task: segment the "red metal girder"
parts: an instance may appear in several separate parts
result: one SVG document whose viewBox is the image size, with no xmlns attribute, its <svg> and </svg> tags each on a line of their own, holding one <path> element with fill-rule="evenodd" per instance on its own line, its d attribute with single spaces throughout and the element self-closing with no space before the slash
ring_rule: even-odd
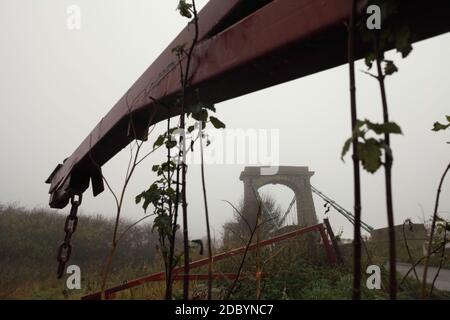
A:
<svg viewBox="0 0 450 320">
<path fill-rule="evenodd" d="M 250 251 L 254 250 L 257 246 L 260 248 L 272 244 L 290 239 L 303 234 L 315 231 L 321 232 L 322 237 L 325 243 L 327 239 L 324 239 L 325 234 L 322 234 L 323 224 L 319 224 L 307 227 L 296 230 L 262 241 L 257 244 L 256 243 L 249 245 L 247 250 L 245 246 L 213 256 L 213 263 L 229 257 L 244 253 L 246 250 Z M 105 298 L 111 297 L 114 293 L 135 287 L 150 282 L 159 281 L 165 278 L 165 272 L 161 272 L 153 274 L 141 278 L 130 281 L 124 284 L 113 287 L 105 290 Z M 190 269 L 192 269 L 207 265 L 210 259 L 206 258 L 189 263 Z M 83 300 L 94 300 L 101 299 L 101 292 L 98 292 L 82 297 Z M 184 272 L 184 266 L 173 268 L 174 277 L 178 276 L 180 272 Z M 332 259 L 329 255 L 330 263 L 334 263 Z"/>
<path fill-rule="evenodd" d="M 189 281 L 205 281 L 209 280 L 209 275 L 207 274 L 188 274 L 190 275 L 176 274 L 178 275 L 174 275 L 173 280 L 176 281 L 183 281 L 185 277 L 187 277 Z M 229 273 L 216 273 L 211 275 L 212 280 L 235 280 L 238 276 L 237 274 Z M 165 279 L 164 275 L 162 275 L 158 278 L 154 278 L 147 281 L 148 282 L 155 282 L 164 281 Z M 116 297 L 116 293 L 109 293 L 107 296 L 105 293 L 106 300 L 113 299 Z M 262 272 L 261 277 L 263 278 L 267 276 L 267 274 L 263 273 Z M 84 297 L 83 300 L 87 300 Z"/>
<path fill-rule="evenodd" d="M 273 1 L 211 0 L 199 14 L 200 40 L 194 51 L 188 93 L 188 105 L 200 101 L 211 103 L 219 102 L 340 65 L 346 62 L 346 29 L 344 23 L 349 17 L 352 0 L 277 0 Z M 134 138 L 144 139 L 149 125 L 169 117 L 168 111 L 154 100 L 170 104 L 181 90 L 177 60 L 171 49 L 178 45 L 192 42 L 194 30 L 192 26 L 183 30 L 180 34 L 134 84 L 66 161 L 56 168 L 48 180 L 50 184 L 50 207 L 64 208 L 73 194 L 85 192 L 91 178 L 95 195 L 103 191 L 99 168 L 123 148 Z M 450 0 L 434 0 L 429 1 L 408 1 L 405 17 L 410 20 L 415 41 L 450 31 Z M 357 44 L 357 56 L 362 57 L 366 51 L 365 45 Z M 178 115 L 180 110 L 173 107 L 170 115 Z M 131 120 L 135 130 L 130 130 Z"/>
<path fill-rule="evenodd" d="M 186 275 L 182 274 L 178 274 L 174 276 L 174 280 L 177 281 L 182 281 L 186 277 L 191 281 L 205 281 L 209 279 L 209 278 L 208 274 L 192 274 Z M 224 273 L 222 274 L 218 273 L 214 273 L 216 274 L 212 274 L 212 280 L 224 280 L 224 279 L 228 280 L 232 280 L 236 279 L 238 275 L 237 274 L 229 273 Z"/>
<path fill-rule="evenodd" d="M 319 229 L 319 230 L 323 243 L 327 258 L 330 264 L 336 264 L 337 260 L 337 258 L 336 257 L 329 241 L 329 239 L 325 231 L 325 229 L 323 225 L 321 225 Z"/>
<path fill-rule="evenodd" d="M 157 108 L 149 97 L 150 93 L 143 99 L 142 93 L 149 89 L 149 85 L 158 82 L 162 77 L 173 78 L 176 71 L 173 66 L 177 64 L 176 56 L 172 53 L 172 49 L 178 45 L 191 43 L 194 36 L 194 28 L 187 26 L 160 55 L 115 105 L 112 109 L 96 126 L 69 158 L 65 159 L 63 164 L 56 167 L 46 182 L 51 184 L 49 192 L 51 194 L 50 206 L 56 208 L 64 208 L 72 195 L 85 191 L 89 184 L 89 178 L 94 183 L 102 185 L 101 175 L 99 179 L 97 164 L 101 166 L 129 143 L 132 138 L 129 134 L 129 127 L 126 122 L 126 118 L 134 115 L 136 110 L 148 107 L 150 113 L 154 114 Z M 235 14 L 236 10 L 240 9 L 243 0 L 229 0 L 225 1 L 215 0 L 206 5 L 199 14 L 199 39 L 202 40 L 219 27 Z M 138 130 L 137 134 L 142 137 L 146 129 L 142 129 L 142 119 L 133 119 Z M 103 191 L 102 186 L 94 190 L 94 196 Z M 156 98 L 164 98 L 159 95 L 152 95 Z M 95 158 L 95 165 L 91 160 Z"/>
</svg>

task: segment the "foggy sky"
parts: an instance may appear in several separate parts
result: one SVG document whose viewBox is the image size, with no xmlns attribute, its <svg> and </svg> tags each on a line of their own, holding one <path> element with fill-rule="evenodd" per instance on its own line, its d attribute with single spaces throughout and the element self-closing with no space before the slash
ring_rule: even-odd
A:
<svg viewBox="0 0 450 320">
<path fill-rule="evenodd" d="M 175 12 L 177 0 L 79 0 L 0 0 L 0 63 L 0 147 L 0 203 L 17 203 L 29 207 L 48 207 L 48 187 L 44 181 L 57 164 L 68 157 L 99 121 L 188 22 Z M 351 211 L 353 202 L 352 165 L 348 156 L 345 163 L 340 160 L 341 149 L 350 132 L 348 81 L 348 66 L 343 66 L 218 104 L 218 116 L 229 128 L 280 129 L 280 165 L 307 166 L 315 173 L 311 183 Z M 394 162 L 393 179 L 395 220 L 398 225 L 409 217 L 418 222 L 422 220 L 421 204 L 426 216 L 432 214 L 438 180 L 450 158 L 449 133 L 431 133 L 432 124 L 450 114 L 449 95 L 450 71 L 450 35 L 447 34 L 415 44 L 411 56 L 402 61 L 393 51 L 387 55 L 395 60 L 401 71 L 386 80 L 391 119 L 401 125 L 404 135 L 393 137 Z M 237 203 L 244 192 L 238 176 L 245 165 L 206 165 L 209 205 L 216 236 L 220 235 L 222 224 L 233 216 L 232 210 L 222 199 Z M 387 226 L 384 193 L 384 175 L 381 169 L 376 175 L 362 174 L 363 220 L 375 227 Z M 123 216 L 133 220 L 143 217 L 143 210 L 134 203 L 134 196 L 148 187 L 155 178 L 151 171 L 152 164 L 161 162 L 164 155 L 160 153 L 149 158 L 137 171 L 128 190 Z M 377 81 L 358 71 L 357 87 L 359 117 L 381 122 L 381 106 Z M 205 228 L 199 166 L 190 166 L 188 174 L 189 184 L 188 194 L 191 237 L 204 236 Z M 85 193 L 82 208 L 84 214 L 100 214 L 110 217 L 114 216 L 114 200 L 108 191 L 93 199 L 90 189 Z M 125 149 L 104 167 L 104 173 L 115 189 L 119 190 L 125 174 L 129 154 Z M 66 26 L 66 7 L 73 4 L 81 7 L 81 30 L 69 30 Z M 294 193 L 283 186 L 267 186 L 262 190 L 276 196 L 284 211 Z M 343 228 L 347 237 L 351 236 L 352 226 L 337 213 L 332 211 L 329 216 L 336 233 Z M 450 217 L 450 183 L 445 183 L 440 209 L 443 216 Z M 317 216 L 322 219 L 323 201 L 315 198 Z M 165 129 L 159 125 L 150 139 Z M 356 70 L 365 70 L 364 63 L 358 62 Z"/>
</svg>

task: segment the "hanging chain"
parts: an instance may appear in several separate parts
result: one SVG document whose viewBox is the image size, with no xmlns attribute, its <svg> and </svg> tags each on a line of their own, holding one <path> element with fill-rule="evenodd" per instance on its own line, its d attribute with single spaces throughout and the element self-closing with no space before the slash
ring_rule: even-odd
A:
<svg viewBox="0 0 450 320">
<path fill-rule="evenodd" d="M 71 201 L 71 208 L 70 213 L 67 217 L 64 225 L 65 237 L 63 243 L 59 247 L 57 257 L 58 264 L 57 275 L 58 279 L 62 278 L 65 268 L 66 264 L 69 260 L 71 255 L 72 250 L 71 239 L 74 232 L 76 231 L 78 220 L 77 214 L 78 208 L 81 204 L 82 200 L 82 196 L 81 194 L 77 196 L 72 196 Z"/>
</svg>

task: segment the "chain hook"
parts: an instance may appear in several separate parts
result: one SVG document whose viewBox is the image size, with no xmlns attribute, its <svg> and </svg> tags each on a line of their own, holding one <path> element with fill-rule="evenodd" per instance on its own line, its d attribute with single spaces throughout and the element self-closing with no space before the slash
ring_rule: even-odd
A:
<svg viewBox="0 0 450 320">
<path fill-rule="evenodd" d="M 72 251 L 71 239 L 73 234 L 76 230 L 78 222 L 77 211 L 78 213 L 78 208 L 81 204 L 82 200 L 82 194 L 77 195 L 73 195 L 71 198 L 71 206 L 70 213 L 67 217 L 65 221 L 64 228 L 65 235 L 64 240 L 61 244 L 58 249 L 57 258 L 58 263 L 57 274 L 58 279 L 62 278 L 65 268 L 66 263 L 69 261 Z"/>
</svg>

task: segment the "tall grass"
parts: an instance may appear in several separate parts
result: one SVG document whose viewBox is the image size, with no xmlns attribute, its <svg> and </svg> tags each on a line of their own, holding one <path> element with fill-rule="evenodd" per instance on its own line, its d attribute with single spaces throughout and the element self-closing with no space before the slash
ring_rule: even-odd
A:
<svg viewBox="0 0 450 320">
<path fill-rule="evenodd" d="M 68 265 L 74 264 L 80 266 L 82 273 L 82 290 L 68 292 L 65 288 L 65 280 L 56 281 L 56 255 L 57 249 L 64 236 L 63 228 L 65 216 L 57 212 L 43 209 L 27 209 L 16 205 L 0 206 L 0 299 L 30 299 L 49 298 L 54 299 L 80 296 L 82 294 L 98 288 L 99 274 L 104 262 L 109 246 L 108 240 L 113 229 L 113 221 L 100 216 L 80 215 L 78 228 L 72 239 L 73 249 L 72 256 Z M 135 227 L 121 242 L 113 262 L 111 284 L 117 284 L 149 273 L 159 268 L 156 248 L 157 238 L 151 231 L 151 225 L 147 224 Z"/>
</svg>

